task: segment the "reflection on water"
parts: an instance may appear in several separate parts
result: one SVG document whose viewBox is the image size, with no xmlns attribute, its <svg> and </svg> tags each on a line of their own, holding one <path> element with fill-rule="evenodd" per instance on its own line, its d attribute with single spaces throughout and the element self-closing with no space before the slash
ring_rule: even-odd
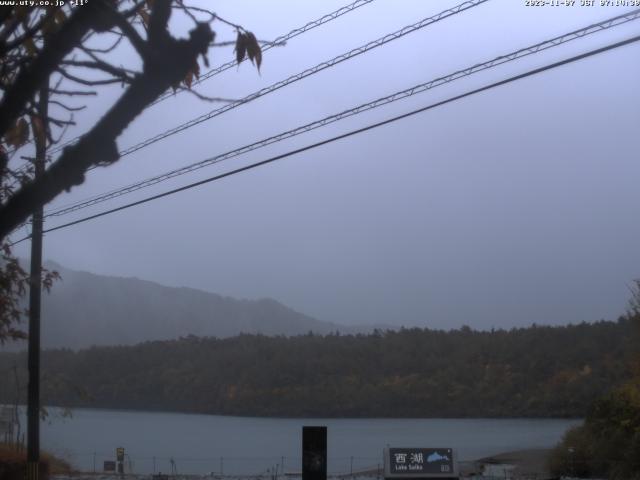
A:
<svg viewBox="0 0 640 480">
<path fill-rule="evenodd" d="M 54 418 L 51 422 L 42 422 L 42 447 L 70 460 L 75 467 L 87 471 L 101 471 L 104 460 L 114 460 L 116 447 L 125 447 L 127 465 L 135 473 L 171 472 L 173 466 L 178 473 L 195 473 L 254 474 L 268 471 L 299 471 L 301 463 L 301 426 L 306 425 L 326 425 L 328 429 L 328 469 L 330 473 L 345 473 L 375 467 L 382 462 L 382 451 L 385 446 L 450 447 L 457 449 L 459 460 L 469 460 L 511 450 L 551 447 L 559 440 L 564 432 L 580 421 L 560 419 L 319 419 L 315 418 L 297 419 L 259 418 L 102 410 L 75 409 L 71 419 Z"/>
</svg>

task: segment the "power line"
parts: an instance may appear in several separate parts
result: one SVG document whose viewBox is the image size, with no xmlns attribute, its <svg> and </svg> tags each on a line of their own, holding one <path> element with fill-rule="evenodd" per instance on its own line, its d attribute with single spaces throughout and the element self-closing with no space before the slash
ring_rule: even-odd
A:
<svg viewBox="0 0 640 480">
<path fill-rule="evenodd" d="M 119 153 L 121 157 L 128 155 L 170 136 L 174 135 L 252 101 L 262 97 L 298 81 L 344 62 L 378 47 L 409 34 L 484 3 L 489 0 L 468 0 L 456 6 L 407 26 L 333 58 L 261 89 L 240 99 L 218 108 L 164 132 L 156 135 L 123 150 Z"/>
<path fill-rule="evenodd" d="M 375 0 L 357 0 L 352 3 L 342 7 L 317 19 L 311 21 L 300 27 L 294 29 L 286 34 L 278 36 L 275 40 L 261 48 L 263 53 L 276 46 L 292 39 L 311 30 L 334 20 L 374 1 Z M 236 66 L 237 62 L 233 60 L 221 65 L 203 74 L 197 79 L 193 80 L 192 87 L 197 85 L 214 76 Z M 83 136 L 81 135 L 69 140 L 51 149 L 51 153 L 56 153 L 65 147 L 79 140 Z M 154 105 L 181 92 L 167 92 L 154 101 L 150 106 Z"/>
<path fill-rule="evenodd" d="M 358 106 L 293 129 L 244 146 L 165 173 L 91 198 L 47 213 L 46 217 L 59 216 L 98 204 L 103 202 L 156 184 L 161 182 L 223 161 L 310 131 L 378 107 L 418 94 L 459 79 L 527 56 L 545 50 L 599 31 L 618 26 L 633 20 L 640 18 L 640 8 L 631 12 L 610 18 L 601 22 L 553 38 L 515 51 L 449 74 Z"/>
<path fill-rule="evenodd" d="M 357 0 L 351 4 L 334 11 L 291 31 L 285 35 L 280 36 L 262 48 L 263 53 L 276 46 L 306 32 L 333 20 L 360 7 L 372 2 L 374 0 Z M 193 85 L 197 85 L 214 76 L 236 66 L 237 62 L 232 60 L 200 76 L 200 78 L 193 82 Z M 173 96 L 174 92 L 166 92 L 163 96 L 159 97 L 152 105 L 162 101 Z"/>
<path fill-rule="evenodd" d="M 123 157 L 142 149 L 152 144 L 216 117 L 245 104 L 267 95 L 284 87 L 339 64 L 385 44 L 457 14 L 477 6 L 490 0 L 467 0 L 462 3 L 430 17 L 425 18 L 411 25 L 407 26 L 333 58 L 261 89 L 240 99 L 236 100 L 193 119 L 140 142 L 120 151 L 118 156 Z M 94 170 L 98 166 L 91 166 L 87 171 Z"/>
<path fill-rule="evenodd" d="M 181 125 L 150 138 L 118 153 L 120 157 L 125 156 L 172 135 L 176 134 L 198 124 L 222 114 L 237 107 L 273 92 L 285 86 L 303 79 L 309 76 L 336 65 L 382 45 L 447 18 L 477 6 L 490 0 L 466 0 L 460 4 L 410 25 L 406 26 L 395 32 L 386 35 L 357 48 L 351 50 L 347 52 L 290 77 L 275 83 L 243 98 L 194 119 Z M 94 166 L 87 169 L 89 171 L 98 167 Z"/>
<path fill-rule="evenodd" d="M 562 66 L 636 42 L 640 40 L 640 35 L 612 44 L 541 67 L 469 91 L 389 119 L 379 122 L 318 142 L 242 167 L 220 174 L 134 202 L 73 221 L 45 230 L 44 233 L 52 232 L 120 211 L 209 183 L 246 171 L 331 143 L 401 120 L 482 92 L 486 91 Z M 27 236 L 11 244 L 12 246 L 31 237 Z"/>
<path fill-rule="evenodd" d="M 271 93 L 291 84 L 364 53 L 430 25 L 484 3 L 490 0 L 468 0 L 458 5 L 389 34 L 340 55 L 289 77 L 216 109 L 140 142 L 119 152 L 120 158 L 135 152 L 155 143 L 220 115 Z M 80 136 L 52 149 L 52 153 L 56 152 L 79 139 Z M 93 171 L 98 166 L 91 166 L 86 171 Z M 24 168 L 29 166 L 25 163 Z"/>
</svg>

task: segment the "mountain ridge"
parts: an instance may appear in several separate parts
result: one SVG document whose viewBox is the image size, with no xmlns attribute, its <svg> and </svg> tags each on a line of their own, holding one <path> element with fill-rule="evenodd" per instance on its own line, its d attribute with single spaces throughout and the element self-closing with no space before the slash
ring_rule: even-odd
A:
<svg viewBox="0 0 640 480">
<path fill-rule="evenodd" d="M 311 332 L 325 334 L 338 331 L 346 333 L 364 333 L 374 330 L 374 326 L 349 327 L 335 323 L 319 320 L 290 308 L 275 299 L 265 297 L 257 299 L 236 298 L 189 287 L 171 287 L 152 281 L 135 277 L 110 276 L 69 269 L 53 261 L 47 261 L 44 267 L 60 272 L 61 280 L 55 282 L 49 294 L 42 294 L 42 348 L 65 348 L 78 349 L 92 346 L 129 345 L 156 340 L 170 340 L 189 335 L 225 338 L 244 333 L 271 335 L 297 335 Z M 14 350 L 26 347 L 26 342 L 19 342 L 4 350 Z"/>
</svg>

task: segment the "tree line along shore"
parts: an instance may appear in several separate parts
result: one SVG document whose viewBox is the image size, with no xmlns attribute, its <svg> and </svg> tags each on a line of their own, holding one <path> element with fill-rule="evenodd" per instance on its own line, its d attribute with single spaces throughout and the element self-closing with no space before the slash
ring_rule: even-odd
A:
<svg viewBox="0 0 640 480">
<path fill-rule="evenodd" d="M 624 316 L 615 322 L 605 321 L 565 326 L 536 326 L 507 330 L 476 331 L 466 327 L 450 331 L 411 328 L 363 335 L 317 335 L 285 336 L 241 335 L 227 339 L 187 337 L 169 341 L 154 341 L 131 346 L 95 347 L 77 351 L 59 349 L 42 352 L 42 404 L 65 406 L 188 412 L 230 415 L 304 417 L 585 417 L 596 398 L 630 380 L 636 339 L 633 322 Z M 0 371 L 7 372 L 0 395 L 0 403 L 23 402 L 26 382 L 26 353 L 0 353 Z"/>
</svg>

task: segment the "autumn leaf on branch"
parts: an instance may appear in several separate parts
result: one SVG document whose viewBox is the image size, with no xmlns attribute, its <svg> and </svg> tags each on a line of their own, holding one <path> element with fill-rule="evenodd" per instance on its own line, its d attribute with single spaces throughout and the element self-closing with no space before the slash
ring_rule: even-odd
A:
<svg viewBox="0 0 640 480">
<path fill-rule="evenodd" d="M 235 45 L 236 61 L 239 65 L 244 60 L 245 56 L 256 66 L 259 72 L 262 61 L 262 51 L 259 43 L 256 37 L 252 32 L 244 30 L 238 30 L 237 38 Z"/>
<path fill-rule="evenodd" d="M 260 45 L 255 36 L 252 32 L 246 32 L 246 45 L 247 55 L 253 64 L 255 59 L 255 64 L 259 72 L 261 66 L 262 58 L 262 53 Z"/>
<path fill-rule="evenodd" d="M 22 145 L 27 141 L 29 137 L 28 128 L 28 124 L 24 118 L 19 118 L 16 122 L 11 129 L 9 129 L 5 135 L 5 142 L 12 147 L 16 148 Z"/>
<path fill-rule="evenodd" d="M 238 65 L 244 60 L 247 49 L 247 44 L 248 38 L 243 32 L 239 31 L 238 32 L 235 48 L 236 58 Z"/>
</svg>

